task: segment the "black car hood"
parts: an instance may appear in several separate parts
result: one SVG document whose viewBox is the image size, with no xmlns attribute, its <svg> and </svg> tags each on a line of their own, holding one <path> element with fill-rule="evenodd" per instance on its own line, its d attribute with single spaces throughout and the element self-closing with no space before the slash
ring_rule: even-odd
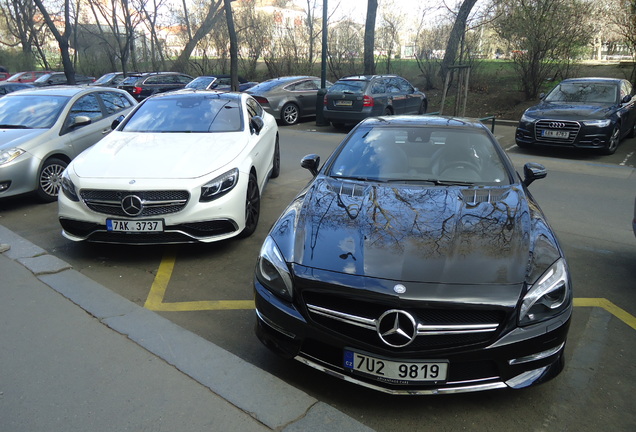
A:
<svg viewBox="0 0 636 432">
<path fill-rule="evenodd" d="M 613 112 L 612 105 L 603 104 L 562 103 L 550 102 L 543 102 L 538 105 L 531 107 L 526 110 L 525 114 L 531 117 L 539 119 L 544 118 L 566 120 L 595 119 L 603 119 L 607 117 Z"/>
<path fill-rule="evenodd" d="M 271 232 L 287 261 L 304 267 L 351 275 L 411 282 L 443 284 L 521 284 L 532 266 L 530 250 L 536 242 L 536 235 L 531 233 L 537 216 L 542 220 L 541 211 L 529 209 L 524 190 L 519 185 L 483 188 L 449 187 L 339 181 L 320 175 L 292 204 L 281 217 Z M 540 223 L 549 238 L 550 260 L 554 261 L 556 249 L 546 224 Z"/>
</svg>

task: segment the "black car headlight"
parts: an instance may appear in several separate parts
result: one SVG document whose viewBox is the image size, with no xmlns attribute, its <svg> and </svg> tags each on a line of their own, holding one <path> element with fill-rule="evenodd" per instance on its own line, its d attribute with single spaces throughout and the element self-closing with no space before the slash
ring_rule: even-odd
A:
<svg viewBox="0 0 636 432">
<path fill-rule="evenodd" d="M 201 187 L 201 193 L 199 201 L 202 202 L 208 202 L 218 198 L 226 194 L 234 188 L 238 182 L 239 176 L 239 170 L 235 168 L 207 183 Z"/>
<path fill-rule="evenodd" d="M 80 201 L 76 188 L 69 175 L 67 170 L 65 170 L 62 175 L 61 186 L 62 191 L 65 196 L 70 200 L 76 202 Z"/>
<path fill-rule="evenodd" d="M 537 323 L 554 317 L 566 310 L 571 305 L 571 289 L 567 266 L 564 259 L 560 258 L 545 271 L 530 288 L 523 298 L 519 314 L 519 324 L 523 326 Z"/>
<path fill-rule="evenodd" d="M 522 114 L 520 121 L 523 122 L 528 123 L 532 123 L 536 120 L 535 119 L 529 116 L 525 113 Z"/>
<path fill-rule="evenodd" d="M 293 297 L 292 278 L 288 267 L 280 251 L 272 238 L 268 235 L 263 244 L 257 262 L 255 273 L 257 278 L 268 290 L 286 300 L 291 301 Z"/>
</svg>

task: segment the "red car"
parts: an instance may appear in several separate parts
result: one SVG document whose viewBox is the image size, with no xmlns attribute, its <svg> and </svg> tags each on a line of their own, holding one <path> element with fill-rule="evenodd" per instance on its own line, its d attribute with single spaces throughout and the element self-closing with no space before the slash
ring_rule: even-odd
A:
<svg viewBox="0 0 636 432">
<path fill-rule="evenodd" d="M 30 83 L 34 81 L 44 75 L 53 72 L 49 71 L 25 71 L 23 72 L 19 72 L 11 76 L 6 79 L 7 82 L 13 82 Z"/>
</svg>

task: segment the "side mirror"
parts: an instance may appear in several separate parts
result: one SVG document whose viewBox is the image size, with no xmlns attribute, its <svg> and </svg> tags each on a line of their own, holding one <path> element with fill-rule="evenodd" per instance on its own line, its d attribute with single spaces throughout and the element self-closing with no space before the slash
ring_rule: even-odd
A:
<svg viewBox="0 0 636 432">
<path fill-rule="evenodd" d="M 74 128 L 87 125 L 91 123 L 91 118 L 87 116 L 79 116 L 75 117 L 71 127 Z"/>
<path fill-rule="evenodd" d="M 111 124 L 111 130 L 113 130 L 117 128 L 125 118 L 123 115 L 119 115 Z"/>
<path fill-rule="evenodd" d="M 631 101 L 633 97 L 632 95 L 628 95 L 624 96 L 621 102 L 623 104 L 625 104 Z"/>
<path fill-rule="evenodd" d="M 320 156 L 315 154 L 311 154 L 304 157 L 301 161 L 301 167 L 307 169 L 311 172 L 314 177 L 318 175 L 318 169 L 320 162 Z"/>
<path fill-rule="evenodd" d="M 535 180 L 544 178 L 547 176 L 547 172 L 546 168 L 542 165 L 537 163 L 526 163 L 524 166 L 524 178 L 523 183 L 528 186 Z"/>
<path fill-rule="evenodd" d="M 260 134 L 260 131 L 263 129 L 264 125 L 264 121 L 262 117 L 258 116 L 255 116 L 251 118 L 250 122 L 250 126 L 252 133 Z"/>
<path fill-rule="evenodd" d="M 539 98 L 541 100 L 543 100 L 545 98 L 546 94 L 544 93 L 540 93 Z"/>
</svg>

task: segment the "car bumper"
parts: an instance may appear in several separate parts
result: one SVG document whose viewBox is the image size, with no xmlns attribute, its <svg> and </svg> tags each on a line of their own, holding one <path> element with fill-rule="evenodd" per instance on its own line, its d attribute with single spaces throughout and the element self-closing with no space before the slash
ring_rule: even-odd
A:
<svg viewBox="0 0 636 432">
<path fill-rule="evenodd" d="M 353 123 L 357 123 L 369 117 L 382 115 L 380 111 L 374 113 L 373 107 L 365 108 L 361 111 L 353 111 L 331 110 L 324 106 L 323 113 L 324 119 L 333 123 L 342 123 L 346 124 Z"/>
<path fill-rule="evenodd" d="M 516 143 L 522 146 L 542 146 L 565 147 L 587 149 L 599 149 L 607 147 L 615 124 L 604 127 L 587 126 L 580 122 L 565 122 L 572 125 L 570 129 L 568 138 L 552 138 L 544 136 L 546 128 L 541 127 L 541 121 L 546 122 L 550 122 L 553 120 L 541 120 L 534 122 L 520 122 L 516 130 L 515 139 Z"/>
<path fill-rule="evenodd" d="M 37 190 L 37 178 L 41 160 L 28 153 L 24 153 L 13 161 L 0 167 L 0 198 L 2 198 L 19 195 L 31 192 Z"/>
<path fill-rule="evenodd" d="M 188 201 L 183 207 L 169 213 L 162 213 L 162 210 L 153 210 L 156 214 L 131 217 L 121 213 L 120 208 L 115 207 L 113 211 L 94 205 L 82 197 L 79 202 L 70 200 L 64 193 L 60 193 L 58 201 L 58 214 L 64 237 L 74 241 L 86 241 L 106 243 L 143 244 L 206 243 L 223 240 L 240 234 L 245 225 L 245 206 L 248 175 L 240 175 L 238 183 L 231 192 L 210 202 L 203 203 L 198 201 L 200 187 L 189 189 L 180 187 L 173 181 L 144 186 L 138 182 L 135 189 L 125 188 L 123 184 L 108 188 L 120 196 L 140 194 L 144 191 L 187 191 Z M 159 232 L 116 232 L 109 230 L 107 220 L 111 219 L 126 221 L 132 224 L 145 221 L 161 221 L 164 229 Z"/>
<path fill-rule="evenodd" d="M 347 340 L 330 330 L 310 322 L 295 306 L 282 300 L 270 292 L 255 279 L 255 299 L 257 320 L 255 331 L 262 343 L 281 356 L 296 360 L 340 379 L 389 394 L 400 394 L 404 395 L 456 393 L 508 388 L 521 388 L 547 381 L 560 373 L 564 365 L 564 351 L 572 309 L 551 320 L 523 328 L 516 328 L 502 335 L 496 340 L 480 346 L 468 345 L 457 348 L 423 350 L 416 353 L 396 350 L 391 354 L 371 351 L 368 346 L 357 346 L 355 340 Z M 446 381 L 411 384 L 389 383 L 365 376 L 353 374 L 343 366 L 345 349 L 367 352 L 376 357 L 381 358 L 448 362 L 448 376 Z"/>
</svg>

